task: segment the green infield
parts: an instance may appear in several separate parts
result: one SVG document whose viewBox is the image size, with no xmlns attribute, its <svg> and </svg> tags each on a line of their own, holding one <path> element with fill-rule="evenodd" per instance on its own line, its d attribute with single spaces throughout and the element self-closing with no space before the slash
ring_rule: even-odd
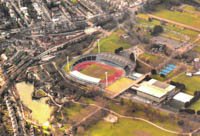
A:
<svg viewBox="0 0 200 136">
<path fill-rule="evenodd" d="M 85 132 L 84 136 L 177 136 L 176 134 L 172 134 L 161 130 L 151 125 L 141 121 L 132 120 L 128 119 L 119 119 L 119 121 L 118 122 L 113 124 L 111 123 L 106 122 L 102 120 L 100 121 L 95 125 L 94 125 Z"/>
<path fill-rule="evenodd" d="M 125 40 L 121 38 L 121 35 L 125 34 L 125 31 L 124 31 L 120 29 L 118 30 L 115 32 L 114 32 L 109 36 L 100 40 L 100 51 L 103 52 L 110 52 L 114 53 L 115 49 L 122 47 L 125 49 L 130 48 L 131 46 L 131 44 Z M 98 52 L 98 47 L 96 47 L 93 52 L 95 53 Z"/>
<path fill-rule="evenodd" d="M 91 64 L 91 65 L 81 71 L 80 72 L 84 74 L 92 77 L 99 78 L 102 80 L 104 80 L 106 78 L 105 73 L 105 72 L 109 72 L 107 73 L 108 75 L 109 76 L 115 73 L 115 71 L 111 70 L 108 68 L 104 68 L 101 66 L 97 64 Z"/>
<path fill-rule="evenodd" d="M 185 84 L 187 91 L 185 92 L 191 95 L 193 95 L 195 91 L 199 90 L 200 88 L 200 77 L 196 76 L 190 77 L 184 76 L 186 75 L 182 75 L 178 77 L 177 76 L 174 80 L 173 78 L 173 81 Z"/>
<path fill-rule="evenodd" d="M 171 11 L 166 9 L 161 6 L 157 8 L 157 11 L 152 13 L 153 15 L 163 18 L 174 21 L 180 23 L 190 26 L 197 28 L 200 28 L 200 19 L 198 15 L 196 14 L 192 14 L 187 12 Z"/>
</svg>

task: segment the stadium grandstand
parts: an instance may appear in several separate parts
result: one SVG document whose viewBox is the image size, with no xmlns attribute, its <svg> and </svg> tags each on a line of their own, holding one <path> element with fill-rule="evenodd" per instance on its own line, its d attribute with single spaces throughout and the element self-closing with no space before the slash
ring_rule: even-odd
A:
<svg viewBox="0 0 200 136">
<path fill-rule="evenodd" d="M 84 56 L 80 58 L 71 65 L 70 70 L 71 71 L 69 75 L 72 77 L 87 83 L 96 84 L 110 82 L 110 83 L 120 79 L 123 77 L 127 76 L 133 72 L 136 66 L 136 64 L 132 62 L 121 56 L 110 53 L 100 53 L 98 54 L 93 54 L 86 56 Z M 108 75 L 104 74 L 107 73 Z"/>
</svg>

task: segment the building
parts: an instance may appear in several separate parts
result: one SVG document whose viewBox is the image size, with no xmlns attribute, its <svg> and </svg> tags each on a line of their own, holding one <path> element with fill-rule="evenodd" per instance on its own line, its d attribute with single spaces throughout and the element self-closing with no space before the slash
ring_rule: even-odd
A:
<svg viewBox="0 0 200 136">
<path fill-rule="evenodd" d="M 150 79 L 152 80 L 141 82 L 143 83 L 139 84 L 139 87 L 137 87 L 133 86 L 132 89 L 136 90 L 137 95 L 143 97 L 152 101 L 160 103 L 160 102 L 164 101 L 167 97 L 167 95 L 171 92 L 175 90 L 175 86 L 161 82 L 154 79 Z"/>
<path fill-rule="evenodd" d="M 178 102 L 182 105 L 183 105 L 187 102 L 191 102 L 190 101 L 193 97 L 193 96 L 186 94 L 182 92 L 180 92 L 174 96 L 173 99 L 174 100 Z"/>
</svg>

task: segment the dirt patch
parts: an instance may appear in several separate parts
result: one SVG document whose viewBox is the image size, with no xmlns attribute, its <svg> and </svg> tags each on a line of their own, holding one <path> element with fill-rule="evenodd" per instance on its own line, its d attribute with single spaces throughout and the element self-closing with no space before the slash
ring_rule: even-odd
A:
<svg viewBox="0 0 200 136">
<path fill-rule="evenodd" d="M 134 135 L 137 136 L 152 136 L 152 134 L 146 133 L 148 132 L 137 130 L 139 131 L 134 131 Z"/>
</svg>

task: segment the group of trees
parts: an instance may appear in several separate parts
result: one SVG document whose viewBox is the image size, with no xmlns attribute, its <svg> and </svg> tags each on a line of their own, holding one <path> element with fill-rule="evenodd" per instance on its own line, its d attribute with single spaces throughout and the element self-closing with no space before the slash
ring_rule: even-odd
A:
<svg viewBox="0 0 200 136">
<path fill-rule="evenodd" d="M 152 37 L 153 36 L 157 36 L 164 31 L 162 26 L 160 25 L 155 25 L 152 31 L 151 32 Z"/>
<path fill-rule="evenodd" d="M 186 102 L 184 106 L 186 107 L 184 108 L 187 108 L 191 105 L 198 100 L 199 100 L 200 96 L 200 91 L 195 91 L 194 96 L 189 102 Z"/>
<path fill-rule="evenodd" d="M 186 89 L 185 85 L 181 83 L 172 81 L 170 81 L 170 84 L 176 86 L 176 88 L 180 89 L 180 91 L 184 92 Z"/>
<path fill-rule="evenodd" d="M 116 49 L 115 50 L 115 54 L 119 54 L 122 50 L 123 52 L 123 47 L 121 47 Z"/>
</svg>

